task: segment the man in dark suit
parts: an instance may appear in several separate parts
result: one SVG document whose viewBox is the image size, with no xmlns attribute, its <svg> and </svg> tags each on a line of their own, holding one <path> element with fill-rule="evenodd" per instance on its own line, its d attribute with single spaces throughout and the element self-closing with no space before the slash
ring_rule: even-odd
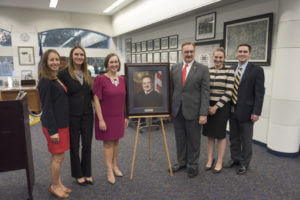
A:
<svg viewBox="0 0 300 200">
<path fill-rule="evenodd" d="M 264 95 L 265 91 L 264 84 L 264 72 L 262 68 L 253 64 L 248 61 L 251 55 L 251 46 L 248 44 L 240 44 L 237 49 L 238 66 L 235 67 L 235 79 L 233 95 L 231 103 L 230 132 L 230 145 L 231 159 L 223 166 L 226 168 L 230 168 L 236 165 L 239 166 L 236 172 L 240 175 L 245 174 L 249 166 L 252 155 L 252 147 L 253 127 L 254 123 L 258 120 L 262 110 Z"/>
<path fill-rule="evenodd" d="M 209 105 L 210 90 L 209 75 L 208 67 L 198 63 L 194 60 L 195 50 L 195 43 L 187 42 L 182 45 L 182 50 L 183 62 L 173 65 L 171 71 L 171 83 L 172 109 L 172 114 L 175 133 L 178 163 L 172 166 L 173 172 L 178 172 L 187 168 L 188 177 L 192 178 L 198 175 L 198 167 L 200 151 L 200 138 L 202 125 L 206 123 Z"/>
<path fill-rule="evenodd" d="M 137 94 L 134 98 L 134 106 L 137 107 L 161 107 L 162 105 L 162 95 L 154 90 L 153 87 L 153 83 L 151 77 L 147 75 L 146 75 L 142 77 L 142 85 L 143 91 Z"/>
</svg>

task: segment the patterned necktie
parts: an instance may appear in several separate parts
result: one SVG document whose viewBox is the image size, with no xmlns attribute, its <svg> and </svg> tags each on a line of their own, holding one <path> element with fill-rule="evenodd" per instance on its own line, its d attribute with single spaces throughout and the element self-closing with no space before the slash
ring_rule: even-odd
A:
<svg viewBox="0 0 300 200">
<path fill-rule="evenodd" d="M 186 77 L 187 69 L 188 64 L 185 64 L 185 65 L 182 71 L 182 86 L 184 86 L 185 81 Z"/>
<path fill-rule="evenodd" d="M 238 89 L 240 82 L 241 75 L 242 69 L 241 65 L 238 69 L 238 71 L 235 77 L 234 84 L 232 99 L 232 101 L 235 105 L 237 103 L 238 99 Z"/>
</svg>

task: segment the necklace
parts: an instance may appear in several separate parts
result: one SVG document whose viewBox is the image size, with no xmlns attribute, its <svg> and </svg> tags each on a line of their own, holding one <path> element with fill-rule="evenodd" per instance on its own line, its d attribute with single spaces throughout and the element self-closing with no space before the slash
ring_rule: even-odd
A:
<svg viewBox="0 0 300 200">
<path fill-rule="evenodd" d="M 116 86 L 120 85 L 119 84 L 119 78 L 117 77 L 115 78 L 110 78 L 112 84 Z"/>
</svg>

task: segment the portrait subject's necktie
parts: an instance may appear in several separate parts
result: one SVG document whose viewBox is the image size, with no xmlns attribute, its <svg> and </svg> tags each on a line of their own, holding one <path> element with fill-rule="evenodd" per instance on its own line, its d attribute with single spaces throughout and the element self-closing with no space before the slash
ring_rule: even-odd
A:
<svg viewBox="0 0 300 200">
<path fill-rule="evenodd" d="M 242 69 L 241 65 L 238 69 L 238 71 L 235 77 L 234 84 L 232 99 L 233 103 L 236 104 L 238 100 L 238 90 L 240 82 L 242 70 Z"/>
<path fill-rule="evenodd" d="M 184 86 L 185 81 L 186 77 L 187 69 L 188 64 L 185 64 L 185 65 L 182 71 L 182 86 Z"/>
</svg>

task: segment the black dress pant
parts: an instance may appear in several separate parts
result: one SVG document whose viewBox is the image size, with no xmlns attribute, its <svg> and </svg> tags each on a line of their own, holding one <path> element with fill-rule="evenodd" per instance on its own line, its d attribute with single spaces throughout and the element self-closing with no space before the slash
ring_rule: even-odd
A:
<svg viewBox="0 0 300 200">
<path fill-rule="evenodd" d="M 91 114 L 85 114 L 87 115 L 77 116 L 70 116 L 70 151 L 71 171 L 72 177 L 76 178 L 87 177 L 91 177 L 91 148 L 93 133 L 93 115 Z M 80 138 L 81 140 L 81 160 L 79 154 L 80 152 Z"/>
</svg>

